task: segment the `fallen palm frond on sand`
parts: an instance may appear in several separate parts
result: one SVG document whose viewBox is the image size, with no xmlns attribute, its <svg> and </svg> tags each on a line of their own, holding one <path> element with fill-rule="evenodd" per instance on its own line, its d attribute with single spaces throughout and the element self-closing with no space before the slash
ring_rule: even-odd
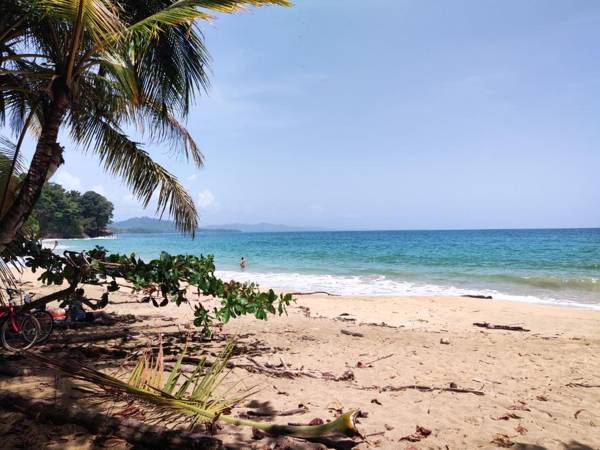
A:
<svg viewBox="0 0 600 450">
<path fill-rule="evenodd" d="M 151 425 L 129 417 L 108 416 L 89 409 L 71 405 L 67 406 L 60 403 L 39 400 L 13 392 L 0 390 L 0 400 L 4 409 L 20 413 L 38 423 L 49 423 L 53 425 L 59 425 L 74 424 L 84 428 L 92 434 L 118 437 L 143 448 L 161 450 L 169 448 L 184 448 L 188 450 L 221 450 L 225 448 L 221 440 L 205 434 L 178 429 L 169 429 L 163 426 Z M 36 446 L 18 447 L 21 448 L 41 448 Z"/>
<path fill-rule="evenodd" d="M 257 391 L 253 388 L 242 390 L 234 394 L 235 385 L 227 389 L 221 394 L 217 394 L 229 372 L 225 371 L 234 345 L 230 343 L 219 357 L 208 367 L 203 357 L 193 371 L 188 374 L 181 369 L 186 350 L 182 351 L 171 370 L 166 370 L 161 345 L 157 357 L 147 352 L 141 356 L 127 377 L 127 381 L 83 365 L 76 361 L 68 359 L 49 359 L 32 352 L 23 353 L 29 358 L 45 366 L 59 371 L 75 379 L 93 384 L 102 392 L 115 399 L 134 399 L 144 404 L 150 410 L 146 420 L 170 421 L 170 423 L 185 422 L 193 426 L 202 423 L 212 424 L 222 422 L 238 426 L 246 426 L 255 428 L 273 436 L 289 436 L 303 438 L 318 438 L 333 434 L 341 434 L 351 437 L 361 436 L 356 427 L 355 420 L 358 414 L 357 410 L 346 412 L 330 422 L 318 425 L 283 425 L 267 423 L 235 417 L 225 414 L 234 406 Z"/>
</svg>

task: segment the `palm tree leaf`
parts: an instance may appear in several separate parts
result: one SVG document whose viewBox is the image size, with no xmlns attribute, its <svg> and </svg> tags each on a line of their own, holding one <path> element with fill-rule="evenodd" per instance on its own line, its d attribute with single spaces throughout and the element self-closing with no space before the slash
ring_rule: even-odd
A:
<svg viewBox="0 0 600 450">
<path fill-rule="evenodd" d="M 156 192 L 157 213 L 162 216 L 167 209 L 179 229 L 184 232 L 194 234 L 197 227 L 197 212 L 193 200 L 175 177 L 151 158 L 147 152 L 142 149 L 138 143 L 132 141 L 121 131 L 99 118 L 94 124 L 98 146 L 92 150 L 98 154 L 104 167 L 109 173 L 121 176 L 134 194 L 146 208 Z"/>
<path fill-rule="evenodd" d="M 220 382 L 227 376 L 224 369 L 231 354 L 232 344 L 230 343 L 205 374 L 203 362 L 199 363 L 189 379 L 196 378 L 195 398 L 184 391 L 182 395 L 173 397 L 163 387 L 150 384 L 152 380 L 156 380 L 158 370 L 162 374 L 164 366 L 158 362 L 151 363 L 152 358 L 142 354 L 133 370 L 128 383 L 115 377 L 85 366 L 76 361 L 56 358 L 50 359 L 29 351 L 23 352 L 25 356 L 45 366 L 60 371 L 73 378 L 93 384 L 112 397 L 120 398 L 124 395 L 135 398 L 154 410 L 155 418 L 177 420 L 186 416 L 193 426 L 198 422 L 221 421 L 238 426 L 254 427 L 273 435 L 287 435 L 305 438 L 317 438 L 334 433 L 340 433 L 349 436 L 361 436 L 356 427 L 355 420 L 358 414 L 356 410 L 349 411 L 339 416 L 333 421 L 320 425 L 295 426 L 273 424 L 244 419 L 222 414 L 227 409 L 238 403 L 249 395 L 249 390 L 244 394 L 235 398 L 226 398 L 216 392 Z"/>
<path fill-rule="evenodd" d="M 178 106 L 183 114 L 187 114 L 191 97 L 194 93 L 196 84 L 207 90 L 209 83 L 205 70 L 209 57 L 198 32 L 193 25 L 198 19 L 211 20 L 213 15 L 201 10 L 204 9 L 229 13 L 239 11 L 249 5 L 255 6 L 274 5 L 291 6 L 288 0 L 229 0 L 219 1 L 197 0 L 178 0 L 173 3 L 166 1 L 157 1 L 158 9 L 155 13 L 141 19 L 127 27 L 126 36 L 128 42 L 132 42 L 137 50 L 138 78 L 147 95 L 168 105 L 173 109 Z"/>
<path fill-rule="evenodd" d="M 130 395 L 158 409 L 154 412 L 169 413 L 177 417 L 186 416 L 194 423 L 199 420 L 203 422 L 212 420 L 224 411 L 238 403 L 249 395 L 250 390 L 242 394 L 225 398 L 217 392 L 220 384 L 227 375 L 223 371 L 231 355 L 234 344 L 230 342 L 207 371 L 203 364 L 199 364 L 193 372 L 192 378 L 199 380 L 208 379 L 207 383 L 202 383 L 202 390 L 195 390 L 195 397 L 184 391 L 180 397 L 174 397 L 168 392 L 169 384 L 175 383 L 170 376 L 164 386 L 161 381 L 165 376 L 164 357 L 161 344 L 155 358 L 152 351 L 144 352 L 138 359 L 126 381 L 86 366 L 75 360 L 67 359 L 47 359 L 37 354 L 28 352 L 26 356 L 47 366 L 61 371 L 79 380 L 91 383 L 107 393 L 117 396 L 124 394 Z M 178 374 L 176 378 L 184 374 L 180 364 L 174 369 Z M 179 354 L 179 359 L 185 358 L 185 350 Z"/>
<path fill-rule="evenodd" d="M 119 17 L 119 9 L 116 2 L 109 0 L 37 0 L 38 5 L 50 16 L 57 19 L 64 19 L 75 25 L 80 17 L 87 33 L 92 37 L 95 42 L 100 43 L 108 36 L 120 33 L 123 30 L 124 26 Z"/>
<path fill-rule="evenodd" d="M 131 61 L 118 55 L 119 54 L 104 54 L 101 59 L 102 66 L 105 70 L 109 71 L 111 75 L 115 80 L 122 92 L 115 92 L 115 94 L 127 97 L 133 107 L 138 107 L 142 102 L 142 95 L 141 88 L 138 82 L 135 69 Z"/>
<path fill-rule="evenodd" d="M 0 216 L 5 209 L 3 204 L 10 205 L 14 200 L 14 196 L 18 183 L 17 176 L 25 171 L 25 165 L 21 154 L 17 152 L 17 145 L 7 138 L 0 135 Z"/>
<path fill-rule="evenodd" d="M 209 14 L 198 9 L 198 0 L 177 0 L 171 4 L 148 16 L 139 21 L 128 26 L 123 33 L 131 39 L 148 41 L 155 38 L 160 31 L 166 28 L 191 23 L 199 19 L 209 20 L 213 17 Z"/>
<path fill-rule="evenodd" d="M 270 5 L 287 6 L 292 6 L 292 2 L 288 0 L 197 0 L 196 2 L 199 7 L 225 13 L 235 13 L 243 10 L 249 6 L 253 6 L 257 7 Z"/>
<path fill-rule="evenodd" d="M 187 160 L 191 158 L 198 167 L 202 167 L 204 163 L 204 157 L 197 144 L 189 132 L 174 116 L 168 109 L 166 105 L 159 105 L 149 99 L 145 99 L 144 103 L 146 104 L 151 116 L 150 134 L 154 141 L 168 140 L 174 144 L 173 150 L 181 149 Z"/>
<path fill-rule="evenodd" d="M 6 176 L 14 158 L 16 157 L 13 176 L 18 175 L 24 172 L 26 168 L 22 155 L 16 155 L 17 145 L 6 137 L 0 135 L 0 177 Z"/>
</svg>

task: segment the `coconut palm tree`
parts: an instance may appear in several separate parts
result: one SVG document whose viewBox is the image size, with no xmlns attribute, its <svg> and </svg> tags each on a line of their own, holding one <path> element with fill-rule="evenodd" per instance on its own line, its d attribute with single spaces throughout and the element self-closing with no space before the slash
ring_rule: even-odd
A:
<svg viewBox="0 0 600 450">
<path fill-rule="evenodd" d="M 197 214 L 193 201 L 174 175 L 153 160 L 142 144 L 129 135 L 127 130 L 131 130 L 154 143 L 168 143 L 172 151 L 182 154 L 198 167 L 202 165 L 203 157 L 195 141 L 180 121 L 187 116 L 195 95 L 208 87 L 206 68 L 208 57 L 197 23 L 201 20 L 211 20 L 213 12 L 233 13 L 245 7 L 272 4 L 289 5 L 287 0 L 3 0 L 0 21 L 0 127 L 9 126 L 17 137 L 16 150 L 17 156 L 26 133 L 34 134 L 37 141 L 32 161 L 11 202 L 6 194 L 8 183 L 0 188 L 2 201 L 0 221 L 0 252 L 13 240 L 30 213 L 45 183 L 63 161 L 63 148 L 58 142 L 59 134 L 67 132 L 80 149 L 98 157 L 105 170 L 124 179 L 135 196 L 146 206 L 155 197 L 159 214 L 168 213 L 182 231 L 193 233 L 197 226 Z M 13 169 L 2 178 L 10 181 Z"/>
</svg>

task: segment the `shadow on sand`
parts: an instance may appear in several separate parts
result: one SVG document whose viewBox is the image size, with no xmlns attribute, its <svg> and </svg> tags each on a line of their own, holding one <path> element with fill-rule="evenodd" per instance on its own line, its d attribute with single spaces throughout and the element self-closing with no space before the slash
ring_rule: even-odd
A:
<svg viewBox="0 0 600 450">
<path fill-rule="evenodd" d="M 141 322 L 151 317 L 139 315 L 135 321 L 130 315 L 115 315 L 113 324 L 87 324 L 70 328 L 57 328 L 49 340 L 43 345 L 35 347 L 35 351 L 48 358 L 66 358 L 75 360 L 86 366 L 110 373 L 117 371 L 128 358 L 130 365 L 150 345 L 156 347 L 160 339 L 165 355 L 175 355 L 181 351 L 187 341 L 189 355 L 215 357 L 233 337 L 221 333 L 209 342 L 198 331 L 174 330 L 168 326 L 149 326 Z M 10 382 L 10 390 L 18 385 L 16 392 L 30 398 L 42 398 L 51 404 L 67 408 L 77 405 L 90 413 L 109 414 L 143 420 L 145 411 L 141 407 L 139 413 L 128 416 L 123 413 L 131 406 L 123 401 L 115 402 L 94 398 L 82 392 L 81 384 L 42 367 L 19 355 L 0 355 L 0 374 L 12 378 L 1 380 L 5 391 Z M 150 448 L 132 445 L 108 433 L 93 434 L 89 429 L 70 423 L 60 423 L 38 416 L 32 417 L 0 404 L 0 417 L 5 425 L 2 430 L 4 442 L 10 444 L 12 448 L 61 448 L 67 443 L 74 448 Z M 330 448 L 344 450 L 354 448 L 358 443 L 346 438 L 309 441 L 282 437 L 278 438 L 263 437 L 259 442 L 267 448 L 312 449 Z M 263 355 L 275 351 L 251 335 L 237 336 L 235 355 Z M 225 430 L 213 437 L 225 439 L 228 443 L 225 448 L 249 448 L 249 434 L 228 426 Z M 277 412 L 269 402 L 252 401 L 243 406 L 262 410 L 261 420 L 271 420 L 277 418 Z M 205 431 L 206 427 L 200 426 L 197 431 Z"/>
</svg>

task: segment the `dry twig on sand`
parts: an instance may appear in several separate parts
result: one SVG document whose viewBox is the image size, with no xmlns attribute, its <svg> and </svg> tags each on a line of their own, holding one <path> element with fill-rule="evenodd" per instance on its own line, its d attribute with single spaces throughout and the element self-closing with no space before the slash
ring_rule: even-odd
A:
<svg viewBox="0 0 600 450">
<path fill-rule="evenodd" d="M 387 359 L 395 355 L 393 354 L 395 353 L 390 353 L 390 354 L 377 358 L 364 364 L 369 365 L 382 360 Z"/>
<path fill-rule="evenodd" d="M 476 322 L 472 324 L 475 326 L 488 329 L 499 330 L 515 331 L 526 332 L 531 331 L 520 326 L 500 325 L 493 324 L 486 322 Z"/>
<path fill-rule="evenodd" d="M 359 332 L 355 332 L 348 330 L 342 329 L 341 332 L 343 334 L 355 337 L 364 337 L 364 334 L 363 334 Z"/>
<path fill-rule="evenodd" d="M 262 364 L 250 357 L 246 357 L 254 366 L 236 364 L 235 366 L 253 372 L 258 371 L 265 374 L 277 377 L 289 378 L 306 377 L 334 381 L 349 381 L 354 380 L 354 373 L 350 370 L 345 371 L 342 375 L 337 376 L 329 372 L 324 372 L 299 369 L 292 369 L 282 363 L 279 365 L 275 365 L 268 363 Z"/>
<path fill-rule="evenodd" d="M 576 383 L 568 383 L 564 386 L 568 387 L 572 387 L 589 388 L 600 388 L 600 384 L 594 384 Z"/>
<path fill-rule="evenodd" d="M 476 390 L 464 388 L 452 387 L 431 386 L 421 385 L 414 385 L 394 386 L 389 385 L 385 386 L 369 386 L 359 388 L 362 390 L 377 390 L 380 392 L 390 392 L 409 390 L 417 390 L 423 392 L 428 392 L 441 391 L 459 393 L 467 393 L 481 396 L 485 395 L 483 391 Z"/>
</svg>

